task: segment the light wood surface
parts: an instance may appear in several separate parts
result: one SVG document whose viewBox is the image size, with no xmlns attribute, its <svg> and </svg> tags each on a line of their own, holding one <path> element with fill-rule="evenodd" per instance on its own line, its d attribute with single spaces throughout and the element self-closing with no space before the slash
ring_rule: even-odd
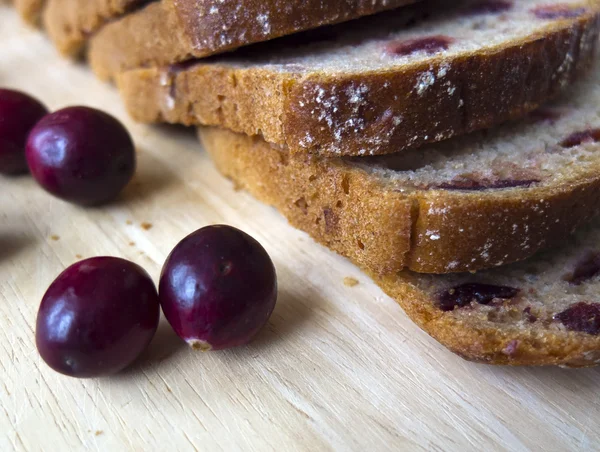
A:
<svg viewBox="0 0 600 452">
<path fill-rule="evenodd" d="M 95 80 L 87 68 L 60 59 L 43 36 L 19 23 L 14 12 L 0 5 L 0 86 L 19 88 L 37 96 L 53 109 L 80 103 L 104 109 L 124 120 L 135 138 L 139 152 L 139 169 L 135 180 L 118 203 L 102 209 L 79 209 L 48 196 L 28 177 L 0 180 L 0 450 L 96 450 L 309 451 L 332 450 L 576 450 L 600 448 L 600 371 L 490 367 L 468 363 L 446 351 L 408 320 L 400 308 L 346 260 L 313 243 L 306 235 L 289 227 L 274 210 L 257 202 L 245 193 L 236 193 L 229 182 L 220 177 L 190 132 L 179 128 L 151 128 L 130 122 L 114 89 Z M 268 326 L 252 345 L 229 351 L 203 354 L 188 350 L 163 321 L 154 342 L 136 365 L 116 377 L 92 380 L 69 379 L 53 372 L 40 361 L 34 342 L 35 317 L 42 294 L 56 275 L 80 256 L 115 255 L 134 260 L 157 278 L 163 261 L 175 243 L 192 231 L 210 223 L 227 223 L 242 228 L 263 243 L 276 263 L 280 286 L 279 302 Z M 343 285 L 346 276 L 358 279 L 358 286 Z"/>
</svg>

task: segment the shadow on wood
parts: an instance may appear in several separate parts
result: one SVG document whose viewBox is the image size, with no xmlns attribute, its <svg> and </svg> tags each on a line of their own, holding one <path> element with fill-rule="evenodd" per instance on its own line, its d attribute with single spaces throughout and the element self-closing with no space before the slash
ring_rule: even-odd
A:
<svg viewBox="0 0 600 452">
<path fill-rule="evenodd" d="M 9 259 L 24 249 L 34 244 L 36 240 L 34 237 L 27 236 L 21 233 L 10 232 L 4 231 L 0 229 L 0 260 Z"/>
<path fill-rule="evenodd" d="M 285 342 L 291 336 L 298 334 L 302 334 L 303 325 L 308 322 L 313 313 L 313 306 L 320 303 L 321 295 L 307 287 L 303 291 L 303 300 L 299 299 L 297 295 L 293 295 L 283 289 L 280 290 L 276 307 L 271 317 L 265 327 L 260 331 L 252 342 L 246 346 L 236 349 L 236 354 L 241 357 L 245 355 L 255 355 L 266 351 L 271 347 L 279 347 L 281 342 Z"/>
<path fill-rule="evenodd" d="M 129 184 L 124 190 L 117 200 L 115 204 L 126 205 L 130 203 L 144 202 L 166 188 L 177 180 L 174 174 L 161 164 L 159 160 L 153 157 L 150 153 L 138 150 L 137 155 L 137 166 L 135 175 Z"/>
</svg>

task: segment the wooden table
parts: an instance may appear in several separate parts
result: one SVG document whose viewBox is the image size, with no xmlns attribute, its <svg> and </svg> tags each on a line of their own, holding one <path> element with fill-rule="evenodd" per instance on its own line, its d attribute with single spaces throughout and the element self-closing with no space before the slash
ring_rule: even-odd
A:
<svg viewBox="0 0 600 452">
<path fill-rule="evenodd" d="M 95 80 L 87 68 L 60 59 L 42 35 L 21 25 L 12 11 L 0 5 L 0 86 L 19 88 L 37 96 L 52 108 L 83 104 L 105 109 L 124 121 L 136 139 L 140 166 L 135 180 L 118 203 L 102 209 L 79 209 L 48 196 L 28 177 L 0 181 L 0 450 L 137 450 L 226 450 L 288 451 L 347 450 L 559 450 L 600 448 L 600 371 L 526 368 L 497 368 L 468 363 L 448 352 L 408 320 L 403 311 L 350 263 L 312 242 L 306 235 L 290 227 L 276 211 L 233 189 L 231 183 L 220 177 L 190 131 L 168 127 L 151 128 L 130 122 L 114 89 Z M 60 271 L 83 256 L 113 255 L 133 260 L 148 269 L 156 280 L 166 255 L 183 236 L 210 223 L 228 223 L 246 230 L 265 246 L 276 263 L 280 285 L 279 303 L 268 325 L 252 345 L 225 352 L 199 353 L 188 350 L 163 321 L 149 349 L 133 367 L 116 377 L 88 380 L 69 379 L 53 372 L 39 359 L 34 342 L 34 323 L 39 302 L 47 286 Z M 355 277 L 361 283 L 353 288 L 343 284 L 344 277 Z"/>
</svg>

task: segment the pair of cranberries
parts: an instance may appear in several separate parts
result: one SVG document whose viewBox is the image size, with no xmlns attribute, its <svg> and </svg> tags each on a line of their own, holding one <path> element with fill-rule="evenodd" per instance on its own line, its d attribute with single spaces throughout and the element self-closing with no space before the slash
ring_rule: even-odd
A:
<svg viewBox="0 0 600 452">
<path fill-rule="evenodd" d="M 0 88 L 0 173 L 12 175 L 29 172 L 47 192 L 67 201 L 82 205 L 95 205 L 104 203 L 116 197 L 133 177 L 136 165 L 134 145 L 130 135 L 120 122 L 106 113 L 88 107 L 69 107 L 50 114 L 40 102 L 25 93 Z"/>
<path fill-rule="evenodd" d="M 177 334 L 193 348 L 205 351 L 224 349 L 248 343 L 266 323 L 274 308 L 277 296 L 277 284 L 275 268 L 265 249 L 255 240 L 244 232 L 229 226 L 209 226 L 192 233 L 175 247 L 165 262 L 157 291 L 149 275 L 140 267 L 129 261 L 113 257 L 96 257 L 79 262 L 66 269 L 51 285 L 43 297 L 37 318 L 36 341 L 39 354 L 51 368 L 66 375 L 84 378 L 112 374 L 131 364 L 146 348 L 154 335 L 158 325 L 161 307 L 166 318 Z"/>
</svg>

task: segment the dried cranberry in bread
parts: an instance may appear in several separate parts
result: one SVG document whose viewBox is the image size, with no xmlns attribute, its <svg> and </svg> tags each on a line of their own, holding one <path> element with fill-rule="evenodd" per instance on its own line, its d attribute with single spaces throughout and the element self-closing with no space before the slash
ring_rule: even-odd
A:
<svg viewBox="0 0 600 452">
<path fill-rule="evenodd" d="M 262 200 L 277 207 L 291 224 L 307 232 L 317 240 L 374 273 L 394 272 L 406 268 L 423 273 L 446 273 L 479 270 L 525 259 L 542 249 L 560 244 L 578 227 L 600 209 L 600 70 L 597 64 L 591 76 L 577 85 L 559 100 L 521 121 L 398 154 L 386 156 L 325 159 L 308 155 L 291 155 L 286 149 L 269 144 L 258 137 L 251 137 L 216 128 L 200 128 L 201 139 L 221 172 Z"/>
<path fill-rule="evenodd" d="M 89 57 L 92 67 L 101 78 L 108 79 L 123 70 L 137 67 L 170 64 L 223 52 L 253 43 L 260 42 L 329 24 L 337 23 L 412 3 L 418 0 L 162 0 L 107 26 L 92 40 Z"/>
<path fill-rule="evenodd" d="M 591 226 L 582 230 L 558 247 L 524 262 L 473 274 L 437 275 L 419 275 L 408 272 L 375 278 L 379 285 L 400 304 L 409 316 L 422 328 L 446 347 L 467 359 L 483 363 L 514 365 L 558 365 L 574 367 L 600 365 L 600 220 L 596 219 Z"/>
<path fill-rule="evenodd" d="M 279 49 L 279 41 L 231 55 L 169 68 L 140 69 L 121 74 L 118 83 L 129 111 L 135 119 L 146 122 L 165 122 L 222 126 L 249 135 L 262 135 L 266 141 L 287 147 L 291 153 L 312 153 L 327 156 L 385 154 L 466 133 L 521 116 L 555 95 L 571 83 L 581 69 L 589 67 L 598 38 L 600 1 L 570 0 L 555 6 L 547 0 L 526 0 L 510 2 L 462 2 L 428 2 L 319 32 L 324 42 L 306 45 L 295 35 L 290 44 Z M 428 19 L 418 20 L 429 8 L 435 11 Z"/>
<path fill-rule="evenodd" d="M 46 6 L 43 13 L 43 23 L 48 34 L 59 51 L 65 55 L 74 56 L 78 54 L 89 37 L 108 21 L 116 18 L 149 1 L 148 0 L 46 0 Z"/>
</svg>

